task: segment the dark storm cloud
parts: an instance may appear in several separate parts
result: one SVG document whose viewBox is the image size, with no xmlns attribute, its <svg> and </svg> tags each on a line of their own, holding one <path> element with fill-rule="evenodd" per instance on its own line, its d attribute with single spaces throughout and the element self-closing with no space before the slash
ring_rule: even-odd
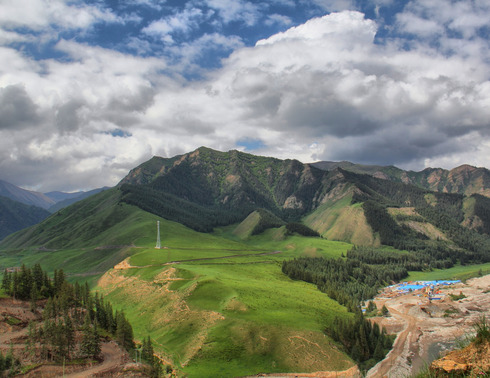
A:
<svg viewBox="0 0 490 378">
<path fill-rule="evenodd" d="M 63 132 L 76 131 L 80 125 L 80 121 L 79 117 L 78 112 L 85 104 L 82 100 L 70 100 L 59 107 L 56 113 L 55 117 L 55 121 L 57 126 L 59 130 Z"/>
<path fill-rule="evenodd" d="M 32 127 L 37 125 L 41 118 L 37 113 L 38 109 L 36 105 L 31 99 L 22 85 L 11 85 L 4 88 L 0 88 L 0 129 L 6 129 L 15 130 L 27 127 Z"/>
</svg>

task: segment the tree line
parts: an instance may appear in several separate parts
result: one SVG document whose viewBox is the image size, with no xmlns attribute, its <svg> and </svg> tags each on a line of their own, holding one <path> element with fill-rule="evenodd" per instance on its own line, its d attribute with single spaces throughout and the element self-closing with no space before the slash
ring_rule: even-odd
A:
<svg viewBox="0 0 490 378">
<path fill-rule="evenodd" d="M 317 285 L 318 289 L 348 308 L 349 311 L 354 312 L 359 306 L 359 302 L 372 298 L 376 295 L 379 288 L 390 282 L 398 281 L 408 275 L 407 270 L 401 266 L 395 265 L 387 265 L 374 267 L 361 261 L 353 259 L 331 259 L 320 257 L 302 257 L 283 262 L 281 271 L 293 279 L 306 281 Z"/>
</svg>

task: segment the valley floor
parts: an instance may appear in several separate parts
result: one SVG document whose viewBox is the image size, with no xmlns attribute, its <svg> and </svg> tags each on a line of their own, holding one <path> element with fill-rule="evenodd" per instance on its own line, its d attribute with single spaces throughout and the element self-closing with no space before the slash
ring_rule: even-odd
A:
<svg viewBox="0 0 490 378">
<path fill-rule="evenodd" d="M 430 302 L 424 297 L 415 292 L 404 294 L 394 298 L 376 298 L 375 303 L 379 309 L 385 304 L 392 316 L 385 318 L 375 318 L 374 320 L 385 327 L 389 333 L 397 333 L 398 335 L 392 350 L 386 358 L 369 371 L 367 377 L 405 377 L 412 376 L 429 364 L 445 346 L 463 339 L 473 332 L 473 326 L 481 316 L 490 312 L 490 275 L 472 279 L 465 282 L 441 289 L 442 295 L 446 294 L 444 300 Z M 453 301 L 448 294 L 465 295 L 463 299 Z"/>
</svg>

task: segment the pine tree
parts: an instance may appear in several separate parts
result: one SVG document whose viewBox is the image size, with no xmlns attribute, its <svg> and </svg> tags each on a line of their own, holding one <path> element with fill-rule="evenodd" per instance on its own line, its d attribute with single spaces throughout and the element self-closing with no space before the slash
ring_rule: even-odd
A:
<svg viewBox="0 0 490 378">
<path fill-rule="evenodd" d="M 378 309 L 377 308 L 374 302 L 373 301 L 369 301 L 368 304 L 367 308 L 367 312 L 369 312 L 369 313 L 374 311 Z"/>
<path fill-rule="evenodd" d="M 148 336 L 147 339 L 144 339 L 142 345 L 142 359 L 146 361 L 151 364 L 153 364 L 154 356 L 154 352 L 150 336 Z"/>
<path fill-rule="evenodd" d="M 35 283 L 38 290 L 42 287 L 44 282 L 43 279 L 43 272 L 41 267 L 40 264 L 35 264 L 33 268 L 32 269 L 32 274 L 33 282 Z"/>
<path fill-rule="evenodd" d="M 35 325 L 31 320 L 28 325 L 28 330 L 25 348 L 27 353 L 33 354 L 36 350 L 32 347 L 35 345 L 37 337 L 36 336 L 36 327 Z"/>
<path fill-rule="evenodd" d="M 381 361 L 384 357 L 383 342 L 381 337 L 379 337 L 377 342 L 376 347 L 374 351 L 373 358 L 377 361 Z"/>
<path fill-rule="evenodd" d="M 92 325 L 89 314 L 87 312 L 85 319 L 82 329 L 82 338 L 80 350 L 82 354 L 87 357 L 94 358 L 99 358 L 101 350 L 100 343 L 100 337 L 97 330 L 96 325 Z"/>
<path fill-rule="evenodd" d="M 43 313 L 43 319 L 49 319 L 55 316 L 55 312 L 54 301 L 52 297 L 49 297 L 44 308 Z"/>
<path fill-rule="evenodd" d="M 389 314 L 389 312 L 386 306 L 384 304 L 381 310 L 382 317 L 383 316 L 388 316 Z"/>
<path fill-rule="evenodd" d="M 11 285 L 11 274 L 5 269 L 2 281 L 2 289 L 4 289 L 7 293 L 8 294 L 10 293 Z"/>
<path fill-rule="evenodd" d="M 126 350 L 130 350 L 134 347 L 133 338 L 133 331 L 131 326 L 125 317 L 124 312 L 117 312 L 116 319 L 117 326 L 116 331 L 116 338 L 120 345 L 124 347 Z"/>
<path fill-rule="evenodd" d="M 37 310 L 37 306 L 38 292 L 36 284 L 33 282 L 30 295 L 30 309 L 33 313 L 34 312 Z"/>
<path fill-rule="evenodd" d="M 361 324 L 359 330 L 359 340 L 358 338 L 359 344 L 359 351 L 361 356 L 361 360 L 364 361 L 368 359 L 369 359 L 370 355 L 369 346 L 364 326 L 365 325 Z"/>
<path fill-rule="evenodd" d="M 64 337 L 66 345 L 67 355 L 69 357 L 75 343 L 75 332 L 72 320 L 71 320 L 70 316 L 66 316 L 64 322 Z"/>
</svg>

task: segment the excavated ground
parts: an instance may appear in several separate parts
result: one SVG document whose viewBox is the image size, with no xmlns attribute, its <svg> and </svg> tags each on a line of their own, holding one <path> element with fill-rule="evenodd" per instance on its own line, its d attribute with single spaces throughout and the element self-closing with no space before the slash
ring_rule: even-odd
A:
<svg viewBox="0 0 490 378">
<path fill-rule="evenodd" d="M 384 318 L 373 318 L 377 323 L 385 327 L 389 333 L 396 333 L 397 337 L 392 350 L 385 359 L 368 372 L 368 377 L 404 377 L 411 376 L 429 364 L 436 357 L 437 349 L 443 351 L 445 346 L 452 343 L 457 347 L 458 341 L 474 333 L 474 325 L 482 315 L 490 314 L 490 275 L 476 278 L 449 287 L 441 288 L 441 293 L 446 299 L 432 302 L 415 292 L 388 299 L 379 298 L 374 301 L 379 309 L 384 305 L 388 308 L 391 316 Z M 451 300 L 449 293 L 457 295 L 462 294 L 466 297 L 456 301 Z"/>
</svg>

